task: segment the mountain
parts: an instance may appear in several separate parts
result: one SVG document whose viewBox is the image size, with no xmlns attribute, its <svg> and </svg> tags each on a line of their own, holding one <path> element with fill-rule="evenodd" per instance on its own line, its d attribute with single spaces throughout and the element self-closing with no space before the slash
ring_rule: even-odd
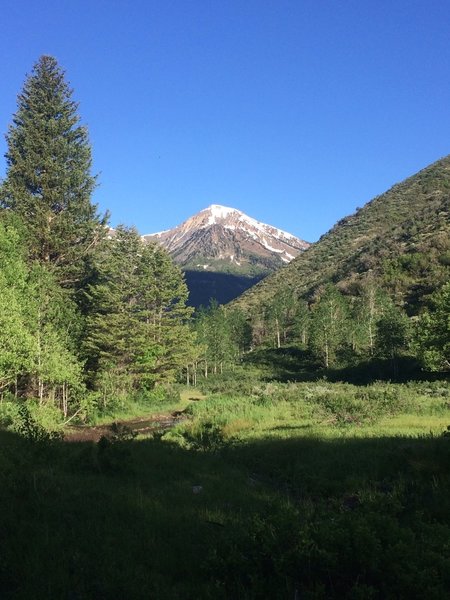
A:
<svg viewBox="0 0 450 600">
<path fill-rule="evenodd" d="M 375 198 L 353 214 L 342 219 L 317 242 L 300 255 L 282 270 L 271 275 L 238 298 L 236 304 L 251 314 L 281 290 L 288 289 L 294 291 L 298 297 L 312 298 L 318 288 L 329 282 L 335 283 L 345 293 L 351 295 L 363 286 L 368 277 L 374 278 L 399 304 L 404 306 L 411 315 L 416 314 L 427 301 L 431 293 L 450 278 L 450 156 L 447 156 L 393 187 L 385 193 Z"/>
<path fill-rule="evenodd" d="M 158 233 L 143 236 L 145 240 L 156 240 L 166 248 L 178 264 L 186 270 L 204 270 L 216 272 L 233 272 L 239 274 L 248 273 L 254 275 L 269 272 L 289 262 L 303 250 L 307 248 L 309 244 L 284 231 L 258 221 L 233 208 L 217 205 L 211 205 L 172 229 Z"/>
<path fill-rule="evenodd" d="M 288 263 L 309 246 L 307 242 L 275 227 L 259 222 L 236 209 L 218 205 L 211 205 L 188 219 L 173 229 L 143 236 L 145 241 L 156 241 L 164 246 L 185 272 L 188 286 L 190 290 L 190 303 L 194 305 L 208 304 L 210 298 L 215 298 L 221 303 L 228 302 L 259 281 L 262 277 Z"/>
</svg>

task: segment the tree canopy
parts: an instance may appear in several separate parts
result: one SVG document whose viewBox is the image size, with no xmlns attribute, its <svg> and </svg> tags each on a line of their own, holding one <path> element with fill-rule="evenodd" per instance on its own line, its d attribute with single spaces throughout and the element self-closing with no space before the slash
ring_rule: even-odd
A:
<svg viewBox="0 0 450 600">
<path fill-rule="evenodd" d="M 72 91 L 66 81 L 64 72 L 52 56 L 42 56 L 34 66 L 31 75 L 27 77 L 23 89 L 18 97 L 18 107 L 6 137 L 8 147 L 6 154 L 6 178 L 2 188 L 2 206 L 14 210 L 22 218 L 28 231 L 28 245 L 31 258 L 55 267 L 61 282 L 70 283 L 80 278 L 84 259 L 104 233 L 105 219 L 98 216 L 96 207 L 91 201 L 91 196 L 96 184 L 96 178 L 92 173 L 92 158 L 87 129 L 80 124 L 80 119 L 77 113 L 78 105 L 72 98 Z"/>
</svg>

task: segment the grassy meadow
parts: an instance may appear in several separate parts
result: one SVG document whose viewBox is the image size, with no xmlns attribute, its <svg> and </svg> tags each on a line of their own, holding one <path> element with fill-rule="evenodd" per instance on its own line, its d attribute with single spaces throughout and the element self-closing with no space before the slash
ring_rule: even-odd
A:
<svg viewBox="0 0 450 600">
<path fill-rule="evenodd" d="M 214 599 L 447 598 L 450 587 L 450 437 L 446 434 L 450 419 L 450 385 L 444 381 L 395 384 L 379 382 L 361 387 L 347 383 L 267 381 L 253 370 L 236 370 L 233 374 L 201 381 L 199 388 L 184 388 L 164 410 L 185 409 L 186 420 L 167 431 L 155 429 L 150 435 L 133 437 L 126 426 L 98 442 L 66 442 L 46 434 L 24 437 L 4 429 L 0 431 L 0 598 L 69 599 Z"/>
</svg>

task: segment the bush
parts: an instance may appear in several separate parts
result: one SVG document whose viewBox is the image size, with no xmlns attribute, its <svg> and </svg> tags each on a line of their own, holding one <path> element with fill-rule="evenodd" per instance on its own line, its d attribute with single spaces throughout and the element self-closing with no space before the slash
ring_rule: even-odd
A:
<svg viewBox="0 0 450 600">
<path fill-rule="evenodd" d="M 168 385 L 164 386 L 158 386 L 151 390 L 141 392 L 136 398 L 137 403 L 145 404 L 152 408 L 156 408 L 162 410 L 168 407 L 171 407 L 179 403 L 181 399 L 178 387 L 173 385 Z"/>
<path fill-rule="evenodd" d="M 190 449 L 205 451 L 217 451 L 223 447 L 225 443 L 224 432 L 223 434 L 222 426 L 215 422 L 209 421 L 195 423 L 185 427 L 182 432 L 182 436 Z"/>
<path fill-rule="evenodd" d="M 17 412 L 10 426 L 11 430 L 17 433 L 29 441 L 35 443 L 46 443 L 63 438 L 62 437 L 62 432 L 56 430 L 46 429 L 42 423 L 46 422 L 45 416 L 45 411 L 43 411 L 43 418 L 41 422 L 37 420 L 33 412 L 36 414 L 36 411 L 32 411 L 27 404 L 19 404 L 17 408 Z"/>
<path fill-rule="evenodd" d="M 36 401 L 21 402 L 14 399 L 10 399 L 1 403 L 0 408 L 0 426 L 19 434 L 29 440 L 39 442 L 62 438 L 61 425 L 61 413 L 57 408 L 49 404 L 40 406 Z"/>
</svg>

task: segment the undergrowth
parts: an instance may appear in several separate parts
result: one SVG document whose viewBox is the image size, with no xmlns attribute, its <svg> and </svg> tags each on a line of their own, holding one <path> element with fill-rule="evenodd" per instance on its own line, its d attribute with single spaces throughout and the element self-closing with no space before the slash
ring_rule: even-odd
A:
<svg viewBox="0 0 450 600">
<path fill-rule="evenodd" d="M 139 440 L 125 427 L 118 424 L 109 439 L 102 438 L 98 443 L 65 443 L 42 436 L 30 410 L 22 415 L 22 429 L 0 432 L 0 530 L 3 542 L 0 548 L 0 597 L 8 599 L 87 598 L 234 599 L 401 599 L 447 599 L 450 586 L 450 485 L 449 386 L 444 382 L 401 384 L 377 383 L 363 387 L 325 381 L 292 383 L 266 382 L 251 378 L 224 389 L 220 380 L 207 384 L 217 389 L 205 399 L 194 395 L 186 413 L 187 421 L 152 439 Z"/>
</svg>

